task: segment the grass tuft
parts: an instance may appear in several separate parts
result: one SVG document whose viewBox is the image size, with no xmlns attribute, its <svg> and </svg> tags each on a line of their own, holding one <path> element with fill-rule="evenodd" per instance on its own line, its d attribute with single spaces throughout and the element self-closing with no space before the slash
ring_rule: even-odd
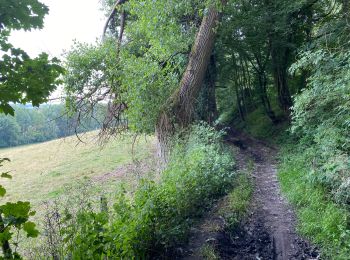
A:
<svg viewBox="0 0 350 260">
<path fill-rule="evenodd" d="M 247 173 L 240 173 L 235 181 L 236 184 L 234 188 L 227 196 L 225 206 L 221 208 L 219 213 L 224 217 L 228 224 L 228 229 L 231 230 L 235 228 L 244 218 L 249 208 L 253 192 L 253 188 L 252 183 Z"/>
<path fill-rule="evenodd" d="M 216 251 L 213 245 L 205 244 L 200 250 L 201 257 L 206 260 L 219 260 L 220 258 L 220 257 Z"/>
<path fill-rule="evenodd" d="M 324 188 L 312 184 L 307 180 L 308 170 L 303 154 L 293 154 L 291 151 L 283 150 L 282 155 L 282 161 L 279 167 L 279 178 L 281 185 L 282 191 L 287 197 L 290 202 L 296 207 L 298 220 L 298 231 L 304 236 L 321 247 L 321 252 L 324 258 L 337 259 L 349 259 L 350 251 L 350 229 L 349 225 L 350 215 L 347 210 L 329 199 Z"/>
</svg>

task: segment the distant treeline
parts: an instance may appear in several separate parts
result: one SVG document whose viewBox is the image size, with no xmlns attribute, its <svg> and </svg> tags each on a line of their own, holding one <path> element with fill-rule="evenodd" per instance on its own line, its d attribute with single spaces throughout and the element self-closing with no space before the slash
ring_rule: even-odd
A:
<svg viewBox="0 0 350 260">
<path fill-rule="evenodd" d="M 72 135 L 76 133 L 80 133 L 98 129 L 104 117 L 105 108 L 102 105 L 96 109 L 94 118 L 80 118 L 80 123 L 77 128 L 77 115 L 67 115 L 64 104 L 58 104 L 56 105 L 45 105 L 38 108 L 34 108 L 30 106 L 14 106 L 15 112 L 15 117 L 0 114 L 0 146 L 1 148 L 47 141 Z"/>
</svg>

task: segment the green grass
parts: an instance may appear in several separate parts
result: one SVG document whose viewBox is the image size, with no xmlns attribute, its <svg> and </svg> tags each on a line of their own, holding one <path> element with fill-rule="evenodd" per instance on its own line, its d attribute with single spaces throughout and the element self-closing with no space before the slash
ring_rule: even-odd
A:
<svg viewBox="0 0 350 260">
<path fill-rule="evenodd" d="M 208 260 L 219 260 L 220 258 L 220 257 L 216 251 L 216 250 L 213 245 L 205 244 L 200 250 L 200 254 L 203 259 Z"/>
<path fill-rule="evenodd" d="M 114 182 L 121 180 L 129 181 L 136 178 L 132 174 L 116 178 L 102 177 L 107 173 L 115 171 L 118 168 L 131 163 L 134 158 L 141 160 L 151 155 L 154 151 L 154 138 L 139 138 L 134 147 L 134 153 L 132 149 L 133 138 L 129 135 L 117 139 L 113 139 L 102 147 L 97 142 L 96 132 L 91 132 L 83 136 L 84 143 L 79 143 L 76 137 L 69 137 L 39 144 L 29 145 L 14 148 L 4 149 L 0 149 L 0 157 L 6 157 L 11 159 L 11 162 L 6 164 L 1 170 L 4 171 L 11 171 L 13 178 L 10 180 L 1 179 L 1 184 L 5 186 L 8 191 L 4 201 L 13 201 L 22 200 L 31 202 L 35 210 L 40 210 L 40 205 L 43 201 L 55 198 L 70 190 L 75 184 L 87 181 L 94 182 L 100 191 L 111 187 L 110 182 Z"/>
<path fill-rule="evenodd" d="M 295 206 L 298 222 L 298 232 L 303 236 L 321 248 L 322 257 L 325 259 L 349 259 L 350 251 L 350 213 L 348 209 L 338 204 L 331 200 L 329 192 L 322 187 L 311 183 L 307 177 L 311 169 L 308 163 L 308 156 L 303 153 L 303 149 L 298 148 L 297 140 L 293 140 L 291 136 L 287 133 L 288 123 L 279 124 L 278 126 L 274 126 L 265 114 L 261 108 L 260 108 L 247 115 L 246 122 L 238 124 L 240 128 L 257 138 L 263 139 L 281 147 L 281 161 L 279 165 L 279 179 L 283 193 L 291 203 Z M 235 203 L 240 211 L 240 199 Z M 238 193 L 238 197 L 242 196 Z"/>
<path fill-rule="evenodd" d="M 245 217 L 249 207 L 251 200 L 253 192 L 253 186 L 248 173 L 240 173 L 235 181 L 235 185 L 231 192 L 227 195 L 226 199 L 225 206 L 220 209 L 220 213 L 226 220 L 230 229 L 234 229 Z M 250 173 L 252 165 L 250 166 L 248 170 Z"/>
<path fill-rule="evenodd" d="M 227 193 L 231 188 L 235 176 L 233 156 L 229 150 L 223 147 L 221 134 L 207 125 L 202 124 L 193 127 L 187 136 L 178 139 L 177 144 L 172 151 L 169 163 L 157 180 L 144 178 L 131 195 L 125 188 L 115 195 L 113 206 L 106 211 L 101 212 L 100 208 L 93 208 L 89 207 L 89 201 L 81 200 L 81 204 L 88 204 L 76 212 L 74 207 L 67 207 L 62 215 L 68 215 L 68 226 L 63 228 L 63 232 L 66 236 L 66 244 L 62 246 L 62 257 L 68 256 L 74 259 L 100 259 L 110 256 L 115 259 L 141 259 L 162 256 L 164 252 L 170 252 L 186 241 L 192 224 L 205 213 L 208 208 L 219 198 Z"/>
<path fill-rule="evenodd" d="M 321 253 L 325 259 L 349 259 L 350 251 L 350 228 L 349 224 L 350 216 L 349 211 L 337 204 L 331 201 L 327 196 L 327 192 L 321 187 L 311 184 L 306 178 L 309 170 L 305 162 L 305 156 L 302 154 L 294 154 L 292 150 L 283 149 L 281 157 L 281 162 L 279 166 L 279 180 L 281 184 L 282 192 L 286 195 L 288 199 L 296 208 L 298 223 L 298 231 L 304 236 L 321 247 Z"/>
<path fill-rule="evenodd" d="M 254 111 L 248 114 L 245 122 L 236 123 L 235 125 L 257 138 L 263 139 L 280 147 L 281 149 L 280 155 L 281 159 L 279 166 L 279 179 L 283 193 L 294 206 L 297 214 L 298 224 L 298 232 L 312 242 L 320 247 L 322 255 L 322 259 L 349 259 L 350 251 L 350 215 L 349 208 L 344 207 L 332 201 L 329 191 L 310 182 L 310 178 L 307 178 L 311 169 L 308 157 L 303 151 L 298 144 L 298 140 L 287 134 L 288 122 L 274 126 L 260 107 Z M 235 204 L 240 207 L 239 198 Z M 278 111 L 275 104 L 274 106 L 275 111 Z"/>
<path fill-rule="evenodd" d="M 227 223 L 225 227 L 225 232 L 232 232 L 246 216 L 251 202 L 253 191 L 253 186 L 249 175 L 252 171 L 254 166 L 253 160 L 248 162 L 247 172 L 238 173 L 238 174 L 235 180 L 235 184 L 233 188 L 224 199 L 217 213 L 224 218 Z M 208 260 L 212 260 L 221 259 L 214 245 L 206 244 L 200 248 L 200 254 L 202 258 Z M 208 224 L 210 230 L 214 230 L 221 231 L 216 226 Z"/>
</svg>

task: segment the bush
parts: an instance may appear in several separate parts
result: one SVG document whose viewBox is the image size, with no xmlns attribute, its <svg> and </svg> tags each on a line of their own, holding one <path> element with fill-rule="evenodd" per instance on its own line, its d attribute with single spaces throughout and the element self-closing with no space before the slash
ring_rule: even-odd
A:
<svg viewBox="0 0 350 260">
<path fill-rule="evenodd" d="M 350 92 L 350 86 L 349 82 L 350 78 L 349 68 L 350 60 L 350 52 L 344 49 L 344 51 L 332 53 L 326 50 L 321 50 L 313 52 L 304 52 L 297 64 L 293 65 L 292 70 L 295 71 L 301 68 L 308 69 L 312 72 L 312 76 L 308 79 L 308 88 L 303 91 L 296 97 L 292 115 L 292 131 L 301 138 L 301 142 L 309 148 L 309 154 L 307 159 L 312 165 L 312 170 L 308 175 L 310 180 L 316 184 L 320 184 L 328 189 L 336 202 L 346 204 L 350 203 L 350 120 L 350 104 L 349 100 Z"/>
<path fill-rule="evenodd" d="M 84 207 L 75 214 L 65 213 L 65 217 L 62 221 L 64 227 L 62 231 L 65 250 L 70 253 L 66 256 L 76 259 L 94 259 L 104 257 L 113 257 L 129 259 L 147 258 L 169 254 L 178 246 L 185 242 L 193 221 L 204 212 L 213 201 L 227 192 L 233 183 L 234 171 L 234 164 L 231 153 L 221 145 L 221 135 L 207 125 L 198 125 L 193 127 L 189 133 L 183 134 L 181 140 L 178 138 L 174 146 L 169 164 L 157 180 L 142 179 L 137 188 L 132 194 L 124 189 L 119 192 L 113 207 L 109 209 L 105 206 L 99 211 L 91 207 Z"/>
</svg>

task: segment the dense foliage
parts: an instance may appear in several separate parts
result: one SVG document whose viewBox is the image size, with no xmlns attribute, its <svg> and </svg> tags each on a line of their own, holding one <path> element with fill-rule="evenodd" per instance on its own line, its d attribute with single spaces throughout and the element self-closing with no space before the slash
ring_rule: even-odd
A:
<svg viewBox="0 0 350 260">
<path fill-rule="evenodd" d="M 310 181 L 325 185 L 329 190 L 336 201 L 347 204 L 350 202 L 350 120 L 350 65 L 348 12 L 344 6 L 336 11 L 331 11 L 328 22 L 323 21 L 315 32 L 317 39 L 311 47 L 307 48 L 301 53 L 298 62 L 292 67 L 292 71 L 303 69 L 309 71 L 308 86 L 300 95 L 296 96 L 293 108 L 293 120 L 292 129 L 294 133 L 298 134 L 303 142 L 309 149 L 308 153 L 311 169 L 309 176 Z"/>
<path fill-rule="evenodd" d="M 285 186 L 296 187 L 295 189 L 285 189 L 291 199 L 300 198 L 301 208 L 301 219 L 305 220 L 302 232 L 324 247 L 327 240 L 332 246 L 344 249 L 342 240 L 348 239 L 347 215 L 338 206 L 348 207 L 350 200 L 350 134 L 350 103 L 349 0 L 271 0 L 267 1 L 253 0 L 206 1 L 192 0 L 168 1 L 163 0 L 119 1 L 115 11 L 115 1 L 103 0 L 103 8 L 106 12 L 113 11 L 103 41 L 91 45 L 76 43 L 66 55 L 64 80 L 69 114 L 75 116 L 77 122 L 83 123 L 85 118 L 96 119 L 96 107 L 106 104 L 106 111 L 100 127 L 109 134 L 128 129 L 136 133 L 152 133 L 160 125 L 181 116 L 186 117 L 195 110 L 195 120 L 205 120 L 211 124 L 241 127 L 265 137 L 282 130 L 289 123 L 299 156 L 286 160 L 281 179 Z M 127 258 L 152 256 L 154 250 L 167 251 L 183 241 L 194 215 L 216 196 L 223 194 L 230 185 L 232 163 L 229 155 L 220 149 L 217 133 L 205 126 L 193 126 L 189 134 L 187 125 L 169 129 L 177 144 L 170 147 L 170 160 L 159 181 L 144 180 L 133 195 L 121 192 L 113 208 L 100 212 L 87 207 L 65 222 L 65 244 L 62 252 L 69 252 L 73 258 L 90 258 L 116 256 Z M 59 82 L 56 77 L 63 72 L 55 59 L 51 60 L 44 54 L 32 60 L 22 51 L 14 48 L 7 41 L 9 32 L 13 29 L 42 28 L 42 17 L 47 13 L 47 8 L 35 0 L 27 0 L 27 7 L 15 1 L 0 6 L 0 47 L 4 54 L 0 65 L 0 112 L 13 113 L 10 102 L 21 103 L 32 102 L 34 106 L 44 101 Z M 0 117 L 2 144 L 9 146 L 24 142 L 42 140 L 64 134 L 61 121 L 43 123 L 41 116 L 29 116 L 36 126 L 27 128 L 28 109 L 19 113 L 18 118 Z M 207 20 L 208 13 L 217 15 L 221 20 L 210 23 L 209 32 L 216 32 L 214 49 L 202 50 L 210 55 L 198 55 L 194 62 L 194 52 L 210 40 L 196 33 Z M 312 218 L 323 209 L 326 213 L 326 219 L 319 219 L 326 227 L 322 231 L 319 222 L 307 221 L 305 216 Z M 301 159 L 304 169 L 294 168 L 290 164 L 298 164 Z M 179 88 L 184 78 L 183 74 L 187 76 L 184 88 Z M 18 137 L 19 132 L 26 133 L 26 140 Z M 298 197 L 299 193 L 307 193 L 310 198 Z M 194 99 L 187 99 L 187 93 L 193 93 Z M 187 70 L 187 63 L 198 69 Z M 190 88 L 197 79 L 196 91 Z M 161 117 L 169 112 L 174 112 L 168 117 Z M 299 184 L 292 183 L 294 176 Z M 176 114 L 183 107 L 186 111 Z"/>
<path fill-rule="evenodd" d="M 188 59 L 188 54 L 194 39 L 194 35 L 200 21 L 205 5 L 200 1 L 144 1 L 140 2 L 132 0 L 126 2 L 121 8 L 126 10 L 130 18 L 124 33 L 122 48 L 116 49 L 113 38 L 95 46 L 77 45 L 68 53 L 67 62 L 68 73 L 65 78 L 66 89 L 69 95 L 69 99 L 76 102 L 71 104 L 73 109 L 86 112 L 86 107 L 90 107 L 99 99 L 105 99 L 114 104 L 114 108 L 110 111 L 116 121 L 121 120 L 120 113 L 127 117 L 130 130 L 139 132 L 153 133 L 156 122 L 160 112 L 164 109 L 163 105 L 177 87 Z M 89 102 L 87 106 L 81 106 L 81 102 Z"/>
<path fill-rule="evenodd" d="M 198 125 L 192 127 L 191 131 L 187 133 L 185 138 L 181 138 L 175 145 L 169 164 L 165 170 L 153 179 L 142 178 L 135 191 L 131 193 L 123 189 L 117 194 L 112 207 L 108 208 L 106 204 L 102 201 L 100 210 L 96 210 L 88 201 L 76 211 L 75 208 L 68 208 L 66 212 L 60 213 L 59 226 L 63 235 L 62 243 L 55 246 L 57 255 L 63 254 L 74 259 L 92 259 L 108 257 L 133 259 L 146 258 L 168 254 L 173 254 L 176 247 L 186 242 L 187 236 L 191 226 L 197 217 L 201 216 L 214 200 L 229 191 L 235 178 L 234 163 L 231 152 L 221 144 L 222 135 L 206 125 Z"/>
</svg>

